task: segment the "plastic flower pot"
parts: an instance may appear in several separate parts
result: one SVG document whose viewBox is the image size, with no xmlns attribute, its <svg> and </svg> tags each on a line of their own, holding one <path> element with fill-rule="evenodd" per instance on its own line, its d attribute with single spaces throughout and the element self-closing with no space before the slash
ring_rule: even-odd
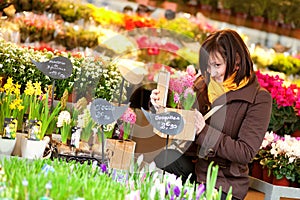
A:
<svg viewBox="0 0 300 200">
<path fill-rule="evenodd" d="M 34 159 L 42 158 L 47 144 L 49 143 L 50 139 L 47 135 L 43 140 L 38 141 L 32 140 L 28 140 L 28 139 L 23 137 L 21 141 L 21 153 L 23 158 Z"/>
<path fill-rule="evenodd" d="M 0 155 L 5 155 L 10 156 L 12 153 L 14 149 L 16 143 L 16 139 L 10 139 L 0 138 Z"/>
</svg>

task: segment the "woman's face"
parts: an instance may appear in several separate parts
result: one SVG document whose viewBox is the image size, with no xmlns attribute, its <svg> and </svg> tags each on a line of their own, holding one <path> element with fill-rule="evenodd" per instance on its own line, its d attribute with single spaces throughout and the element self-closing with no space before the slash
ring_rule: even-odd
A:
<svg viewBox="0 0 300 200">
<path fill-rule="evenodd" d="M 208 65 L 207 70 L 210 74 L 212 79 L 214 79 L 216 82 L 221 83 L 224 81 L 224 78 L 226 70 L 226 62 L 222 57 L 220 53 L 216 52 L 217 53 L 210 54 L 208 61 Z"/>
</svg>

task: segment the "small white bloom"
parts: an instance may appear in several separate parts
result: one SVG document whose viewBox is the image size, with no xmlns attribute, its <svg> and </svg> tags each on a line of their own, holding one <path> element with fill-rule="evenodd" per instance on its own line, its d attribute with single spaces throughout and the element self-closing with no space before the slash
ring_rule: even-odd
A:
<svg viewBox="0 0 300 200">
<path fill-rule="evenodd" d="M 64 123 L 70 124 L 71 120 L 71 116 L 69 112 L 67 111 L 61 111 L 58 117 L 57 126 L 58 127 L 62 127 Z"/>
</svg>

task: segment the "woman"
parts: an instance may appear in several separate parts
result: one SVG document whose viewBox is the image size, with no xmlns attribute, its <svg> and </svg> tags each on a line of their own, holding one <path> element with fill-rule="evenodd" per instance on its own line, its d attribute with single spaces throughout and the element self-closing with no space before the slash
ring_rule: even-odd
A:
<svg viewBox="0 0 300 200">
<path fill-rule="evenodd" d="M 249 184 L 248 175 L 248 165 L 257 153 L 259 149 L 268 126 L 271 112 L 272 102 L 271 96 L 267 91 L 260 87 L 253 69 L 253 64 L 247 47 L 238 33 L 233 30 L 221 30 L 213 33 L 205 40 L 200 49 L 200 63 L 201 76 L 195 81 L 194 88 L 197 94 L 198 108 L 195 117 L 196 136 L 193 145 L 197 145 L 193 153 L 197 153 L 198 159 L 194 162 L 194 170 L 197 182 L 205 182 L 209 163 L 213 161 L 219 166 L 219 170 L 216 187 L 222 186 L 223 196 L 224 200 L 231 185 L 232 187 L 233 199 L 244 199 L 247 193 Z M 166 167 L 166 171 L 174 172 L 183 171 L 177 167 L 183 165 L 182 161 L 186 163 L 188 159 L 187 154 Z M 155 88 L 150 95 L 152 104 L 156 105 L 155 103 L 158 98 L 159 91 Z M 203 116 L 211 109 L 219 107 L 206 121 Z M 182 175 L 177 173 L 178 176 Z"/>
</svg>

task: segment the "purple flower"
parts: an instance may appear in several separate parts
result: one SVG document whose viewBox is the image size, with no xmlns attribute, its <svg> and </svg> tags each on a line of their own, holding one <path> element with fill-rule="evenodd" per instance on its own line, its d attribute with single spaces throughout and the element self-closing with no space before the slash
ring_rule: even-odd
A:
<svg viewBox="0 0 300 200">
<path fill-rule="evenodd" d="M 169 193 L 170 187 L 171 187 L 170 183 L 168 183 L 165 190 L 165 194 L 168 195 Z"/>
<path fill-rule="evenodd" d="M 178 197 L 179 196 L 181 192 L 179 187 L 177 186 L 176 185 L 173 189 L 174 194 Z"/>
<path fill-rule="evenodd" d="M 201 196 L 205 191 L 205 185 L 204 184 L 200 184 L 197 189 L 196 194 L 196 199 L 199 200 Z"/>
<path fill-rule="evenodd" d="M 106 164 L 101 164 L 100 167 L 101 167 L 101 171 L 104 173 L 107 173 L 107 168 Z"/>
</svg>

